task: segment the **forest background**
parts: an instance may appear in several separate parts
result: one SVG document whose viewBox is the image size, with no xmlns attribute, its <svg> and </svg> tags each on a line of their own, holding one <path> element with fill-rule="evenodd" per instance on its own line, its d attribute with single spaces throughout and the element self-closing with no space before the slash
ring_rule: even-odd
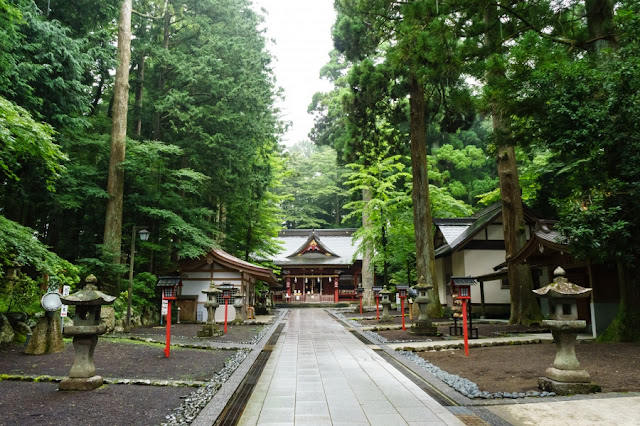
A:
<svg viewBox="0 0 640 426">
<path fill-rule="evenodd" d="M 639 231 L 640 117 L 640 4 L 637 0 L 531 1 L 525 2 L 336 0 L 337 19 L 333 29 L 335 49 L 321 74 L 335 84 L 332 92 L 315 94 L 309 109 L 316 123 L 307 140 L 288 148 L 278 143 L 286 125 L 274 104 L 281 94 L 270 66 L 272 60 L 260 27 L 262 19 L 247 0 L 135 0 L 133 6 L 122 233 L 122 247 L 129 247 L 133 226 L 144 226 L 151 232 L 149 241 L 137 242 L 134 311 L 151 302 L 156 275 L 176 270 L 179 261 L 199 256 L 216 246 L 251 262 L 267 259 L 278 250 L 277 233 L 282 228 L 354 227 L 379 276 L 389 284 L 415 281 L 432 267 L 431 217 L 467 216 L 492 202 L 501 201 L 513 228 L 513 250 L 517 250 L 519 199 L 547 219 L 556 219 L 575 256 L 594 262 L 616 262 L 621 276 L 621 307 L 611 335 L 617 339 L 637 339 L 640 328 Z M 79 277 L 93 272 L 113 294 L 123 291 L 121 280 L 128 250 L 115 262 L 104 249 L 105 220 L 116 53 L 119 0 L 60 2 L 21 0 L 0 0 L 0 311 L 35 308 L 45 274 L 56 284 L 77 284 Z M 513 313 L 521 323 L 536 312 Z"/>
</svg>

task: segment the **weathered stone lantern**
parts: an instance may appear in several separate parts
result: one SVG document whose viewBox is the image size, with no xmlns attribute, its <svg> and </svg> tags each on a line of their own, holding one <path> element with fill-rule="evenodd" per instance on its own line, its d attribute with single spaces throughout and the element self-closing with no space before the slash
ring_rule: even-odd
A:
<svg viewBox="0 0 640 426">
<path fill-rule="evenodd" d="M 243 323 L 243 320 L 244 316 L 242 312 L 242 308 L 244 307 L 244 299 L 245 295 L 242 293 L 236 293 L 233 297 L 234 301 L 233 304 L 233 308 L 234 306 L 236 312 L 236 316 L 234 322 L 235 323 Z M 266 292 L 265 294 L 265 310 L 266 308 Z"/>
<path fill-rule="evenodd" d="M 207 295 L 207 300 L 204 304 L 204 306 L 207 310 L 207 320 L 201 331 L 198 332 L 198 337 L 212 337 L 219 336 L 222 334 L 215 321 L 215 310 L 219 305 L 217 298 L 221 291 L 217 288 L 215 286 L 212 280 L 209 287 L 201 292 Z"/>
<path fill-rule="evenodd" d="M 417 292 L 417 296 L 414 301 L 419 307 L 419 314 L 418 318 L 411 328 L 410 332 L 419 335 L 437 335 L 437 329 L 431 322 L 427 313 L 427 306 L 430 302 L 426 293 L 434 287 L 426 283 L 424 276 L 421 276 L 417 285 L 413 287 Z"/>
<path fill-rule="evenodd" d="M 381 304 L 383 308 L 383 312 L 381 320 L 383 322 L 391 322 L 392 319 L 389 313 L 391 303 L 390 298 L 390 292 L 385 285 L 380 292 L 381 300 L 380 304 Z"/>
<path fill-rule="evenodd" d="M 90 274 L 86 279 L 86 286 L 81 290 L 67 296 L 59 297 L 64 305 L 76 305 L 76 311 L 73 325 L 64 327 L 63 334 L 68 337 L 73 337 L 73 342 L 75 357 L 68 377 L 61 381 L 59 390 L 90 390 L 100 387 L 103 383 L 102 377 L 95 374 L 96 372 L 93 358 L 98 336 L 106 332 L 106 325 L 100 323 L 101 306 L 112 304 L 117 297 L 107 295 L 96 289 L 96 277 Z"/>
<path fill-rule="evenodd" d="M 554 271 L 555 279 L 552 283 L 542 288 L 533 291 L 539 297 L 549 297 L 551 313 L 548 320 L 543 320 L 542 324 L 551 328 L 556 346 L 556 355 L 553 366 L 547 369 L 544 377 L 540 377 L 538 381 L 540 389 L 563 395 L 589 393 L 600 391 L 600 386 L 592 382 L 588 373 L 581 368 L 575 353 L 575 345 L 578 332 L 586 328 L 586 321 L 578 320 L 577 305 L 577 299 L 589 297 L 592 290 L 569 282 L 565 276 L 565 271 L 559 267 Z"/>
</svg>

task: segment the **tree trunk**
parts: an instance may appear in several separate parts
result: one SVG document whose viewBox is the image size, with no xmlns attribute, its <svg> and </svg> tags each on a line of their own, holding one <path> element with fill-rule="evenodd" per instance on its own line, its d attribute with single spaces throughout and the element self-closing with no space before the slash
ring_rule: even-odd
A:
<svg viewBox="0 0 640 426">
<path fill-rule="evenodd" d="M 375 304 L 374 296 L 372 288 L 374 284 L 374 272 L 372 259 L 373 257 L 373 247 L 366 243 L 365 244 L 362 263 L 362 284 L 364 289 L 363 296 L 363 304 L 367 305 L 371 305 Z M 372 200 L 372 191 L 369 189 L 363 189 L 362 195 L 365 206 L 363 208 L 363 217 L 362 222 L 364 228 L 371 228 L 372 224 L 366 211 L 366 204 Z"/>
<path fill-rule="evenodd" d="M 585 6 L 587 17 L 587 24 L 590 42 L 588 48 L 591 53 L 596 53 L 607 48 L 612 48 L 616 46 L 617 42 L 614 29 L 614 0 L 585 0 Z"/>
<path fill-rule="evenodd" d="M 169 47 L 170 28 L 171 20 L 171 14 L 168 7 L 168 0 L 165 0 L 164 9 L 163 45 L 163 49 L 168 51 Z M 155 140 L 162 140 L 162 121 L 161 112 L 157 111 L 155 116 L 154 137 Z M 162 65 L 159 75 L 158 87 L 160 95 L 162 95 L 164 91 L 166 69 L 166 65 Z"/>
<path fill-rule="evenodd" d="M 142 118 L 143 97 L 144 89 L 144 75 L 146 58 L 144 52 L 140 56 L 138 64 L 137 77 L 135 98 L 134 105 L 134 116 L 136 120 L 135 131 L 135 135 L 139 137 L 141 136 Z"/>
<path fill-rule="evenodd" d="M 505 246 L 505 257 L 508 263 L 508 272 L 511 308 L 509 323 L 514 324 L 527 324 L 542 320 L 539 306 L 533 292 L 533 283 L 529 266 L 525 264 L 516 265 L 510 262 L 510 258 L 520 250 L 526 242 L 524 215 L 515 152 L 515 148 L 511 142 L 511 123 L 509 115 L 503 106 L 499 88 L 506 77 L 504 68 L 493 63 L 487 71 L 487 86 L 495 89 L 490 102 L 494 138 L 497 148 L 497 165 L 502 206 L 502 217 Z M 486 9 L 485 20 L 488 47 L 490 53 L 498 56 L 501 52 L 502 41 L 496 23 L 498 19 L 496 6 L 490 5 Z"/>
<path fill-rule="evenodd" d="M 424 276 L 428 284 L 433 286 L 428 295 L 430 302 L 428 306 L 428 316 L 433 317 L 442 317 L 443 311 L 439 297 L 438 285 L 435 272 L 434 247 L 432 235 L 432 223 L 429 193 L 426 147 L 426 132 L 424 88 L 413 74 L 410 79 L 410 129 L 411 151 L 412 177 L 413 186 L 412 191 L 414 231 L 415 235 L 417 278 Z"/>
<path fill-rule="evenodd" d="M 131 35 L 131 20 L 132 0 L 124 0 L 120 12 L 118 32 L 118 65 L 116 71 L 112 120 L 111 144 L 107 190 L 109 197 L 107 204 L 104 235 L 104 245 L 105 253 L 113 264 L 121 264 L 121 241 L 124 183 L 124 170 L 121 164 L 125 159 L 129 80 L 130 49 Z M 117 282 L 107 282 L 108 290 L 112 292 L 118 290 Z"/>
</svg>

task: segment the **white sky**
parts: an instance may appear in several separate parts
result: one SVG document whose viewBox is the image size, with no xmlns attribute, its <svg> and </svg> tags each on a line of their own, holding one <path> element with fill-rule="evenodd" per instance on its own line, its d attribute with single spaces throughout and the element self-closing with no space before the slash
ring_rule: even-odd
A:
<svg viewBox="0 0 640 426">
<path fill-rule="evenodd" d="M 331 84 L 319 76 L 320 70 L 329 60 L 329 53 L 333 47 L 331 36 L 331 27 L 335 19 L 335 13 L 333 9 L 333 0 L 252 0 L 257 10 L 263 8 L 268 12 L 265 16 L 268 38 L 275 39 L 275 44 L 269 44 L 268 48 L 274 57 L 274 70 L 277 80 L 277 85 L 284 88 L 285 99 L 283 104 L 279 105 L 283 119 L 292 123 L 289 130 L 283 137 L 283 142 L 290 146 L 306 138 L 313 125 L 313 120 L 307 109 L 315 92 L 325 92 L 331 90 Z"/>
</svg>

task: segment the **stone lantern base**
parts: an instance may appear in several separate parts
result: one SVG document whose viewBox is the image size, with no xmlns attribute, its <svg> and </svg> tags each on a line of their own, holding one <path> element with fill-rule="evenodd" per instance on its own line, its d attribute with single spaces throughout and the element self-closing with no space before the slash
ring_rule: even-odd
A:
<svg viewBox="0 0 640 426">
<path fill-rule="evenodd" d="M 601 392 L 601 387 L 593 382 L 562 382 L 551 379 L 547 377 L 538 377 L 538 384 L 539 388 L 545 391 L 554 392 L 559 395 L 564 395 L 583 394 Z"/>
<path fill-rule="evenodd" d="M 437 327 L 433 325 L 431 321 L 418 321 L 412 325 L 409 331 L 412 334 L 424 336 L 437 336 Z"/>
<path fill-rule="evenodd" d="M 223 332 L 219 329 L 215 323 L 208 323 L 204 325 L 203 326 L 202 330 L 198 331 L 197 336 L 202 338 L 209 337 L 215 337 L 222 336 Z"/>
<path fill-rule="evenodd" d="M 59 390 L 66 391 L 86 391 L 93 390 L 103 385 L 103 377 L 96 375 L 91 377 L 85 378 L 66 378 L 61 381 L 59 386 Z"/>
</svg>

